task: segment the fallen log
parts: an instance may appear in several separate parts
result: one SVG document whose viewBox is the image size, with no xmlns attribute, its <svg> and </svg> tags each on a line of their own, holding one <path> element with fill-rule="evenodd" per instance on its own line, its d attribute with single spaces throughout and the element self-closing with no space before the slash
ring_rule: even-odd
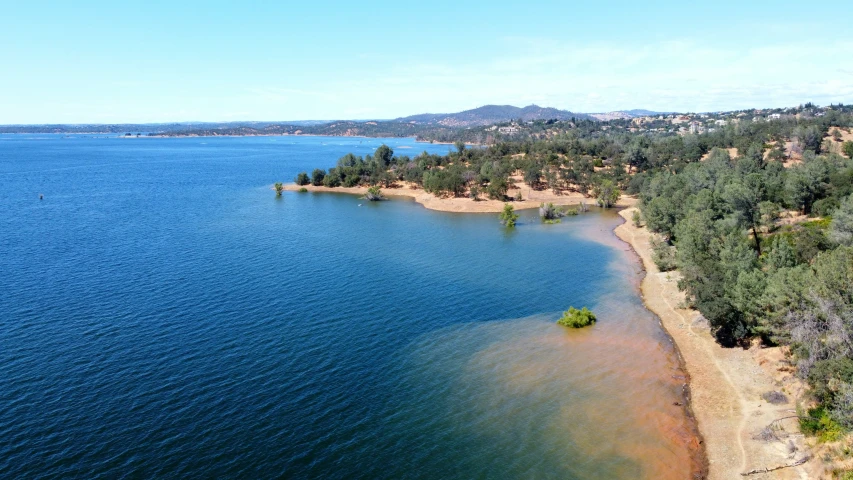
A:
<svg viewBox="0 0 853 480">
<path fill-rule="evenodd" d="M 811 459 L 811 456 L 805 456 L 795 462 L 770 468 L 759 469 L 755 469 L 741 474 L 742 476 L 746 476 L 763 473 L 766 473 L 785 468 L 794 467 L 799 466 L 804 464 Z"/>
</svg>

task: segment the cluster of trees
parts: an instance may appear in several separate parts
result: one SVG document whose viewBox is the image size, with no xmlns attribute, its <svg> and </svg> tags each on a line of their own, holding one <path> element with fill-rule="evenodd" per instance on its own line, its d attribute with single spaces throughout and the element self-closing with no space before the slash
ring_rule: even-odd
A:
<svg viewBox="0 0 853 480">
<path fill-rule="evenodd" d="M 516 185 L 517 178 L 521 177 L 524 183 L 537 190 L 552 189 L 558 192 L 578 192 L 595 196 L 601 206 L 610 207 L 618 200 L 621 188 L 627 187 L 630 178 L 628 166 L 620 155 L 610 158 L 590 145 L 561 141 L 554 142 L 503 143 L 487 148 L 469 148 L 462 142 L 456 143 L 456 150 L 445 155 L 423 153 L 412 158 L 405 156 L 395 156 L 393 150 L 385 145 L 380 146 L 373 155 L 362 157 L 348 154 L 338 160 L 337 165 L 329 170 L 315 169 L 310 176 L 304 171 L 294 179 L 298 185 L 310 184 L 331 187 L 379 186 L 390 188 L 402 181 L 440 197 L 457 197 L 468 196 L 476 200 L 484 197 L 508 202 L 508 190 Z"/>
<path fill-rule="evenodd" d="M 734 159 L 724 150 L 714 150 L 706 161 L 651 170 L 632 179 L 640 194 L 642 215 L 649 229 L 660 234 L 663 240 L 654 243 L 654 258 L 662 270 L 678 268 L 682 276 L 679 284 L 691 302 L 709 322 L 720 344 L 732 346 L 746 343 L 757 336 L 767 343 L 790 345 L 797 360 L 799 374 L 807 380 L 831 419 L 841 425 L 853 428 L 853 161 L 825 149 L 822 127 L 816 122 L 790 131 L 803 146 L 802 163 L 788 168 L 764 154 L 774 146 L 751 143 Z M 778 220 L 784 210 L 815 217 L 802 223 L 784 224 Z M 740 145 L 751 138 L 737 137 L 733 139 Z"/>
</svg>

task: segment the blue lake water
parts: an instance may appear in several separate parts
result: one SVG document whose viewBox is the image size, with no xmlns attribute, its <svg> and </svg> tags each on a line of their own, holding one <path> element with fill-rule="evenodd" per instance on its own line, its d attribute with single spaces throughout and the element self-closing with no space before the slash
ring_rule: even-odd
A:
<svg viewBox="0 0 853 480">
<path fill-rule="evenodd" d="M 329 167 L 350 150 L 362 156 L 385 142 L 399 154 L 446 153 L 449 147 L 398 139 L 290 137 L 131 139 L 102 136 L 0 135 L 0 478 L 216 477 L 221 478 L 687 478 L 697 454 L 691 421 L 673 402 L 683 401 L 684 377 L 669 339 L 640 301 L 637 286 L 641 273 L 632 253 L 611 234 L 620 219 L 611 212 L 595 212 L 544 226 L 528 211 L 513 232 L 502 228 L 493 214 L 450 214 L 430 211 L 407 199 L 370 204 L 350 195 L 286 193 L 277 199 L 269 186 L 317 166 Z M 553 323 L 569 305 L 588 306 L 600 316 L 598 325 L 571 332 Z"/>
</svg>

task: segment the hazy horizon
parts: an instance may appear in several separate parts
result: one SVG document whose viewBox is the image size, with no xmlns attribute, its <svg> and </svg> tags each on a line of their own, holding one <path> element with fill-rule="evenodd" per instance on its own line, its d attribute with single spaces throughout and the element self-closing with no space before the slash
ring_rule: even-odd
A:
<svg viewBox="0 0 853 480">
<path fill-rule="evenodd" d="M 232 123 L 277 123 L 284 124 L 315 123 L 343 121 L 355 121 L 359 122 L 376 121 L 385 122 L 417 115 L 450 115 L 487 106 L 506 106 L 494 104 L 487 104 L 475 107 L 445 112 L 424 112 L 410 113 L 387 118 L 347 118 L 281 119 L 255 119 L 233 120 L 183 120 L 132 122 L 119 120 L 112 122 L 52 122 L 30 123 L 0 123 L 0 126 L 59 125 L 154 125 L 173 124 L 209 124 Z M 579 114 L 604 114 L 618 112 L 627 112 L 639 110 L 649 111 L 656 114 L 671 113 L 697 114 L 754 109 L 761 109 L 765 110 L 781 108 L 789 108 L 808 103 L 803 101 L 793 105 L 755 106 L 746 107 L 739 109 L 710 111 L 681 111 L 669 109 L 659 110 L 652 110 L 640 107 L 636 108 L 626 108 L 604 111 L 580 111 L 568 109 L 560 109 Z M 558 108 L 547 105 L 535 105 L 544 108 Z M 523 108 L 530 105 L 509 105 L 514 107 Z M 839 101 L 844 105 L 850 102 Z M 822 107 L 828 105 L 817 104 Z"/>
</svg>

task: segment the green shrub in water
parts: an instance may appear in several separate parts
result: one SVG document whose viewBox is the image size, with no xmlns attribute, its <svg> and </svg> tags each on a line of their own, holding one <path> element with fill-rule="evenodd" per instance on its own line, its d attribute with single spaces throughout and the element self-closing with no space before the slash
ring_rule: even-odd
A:
<svg viewBox="0 0 853 480">
<path fill-rule="evenodd" d="M 560 325 L 572 328 L 580 328 L 588 326 L 596 322 L 596 317 L 588 308 L 584 307 L 580 310 L 573 307 L 570 307 L 557 322 Z"/>
</svg>

